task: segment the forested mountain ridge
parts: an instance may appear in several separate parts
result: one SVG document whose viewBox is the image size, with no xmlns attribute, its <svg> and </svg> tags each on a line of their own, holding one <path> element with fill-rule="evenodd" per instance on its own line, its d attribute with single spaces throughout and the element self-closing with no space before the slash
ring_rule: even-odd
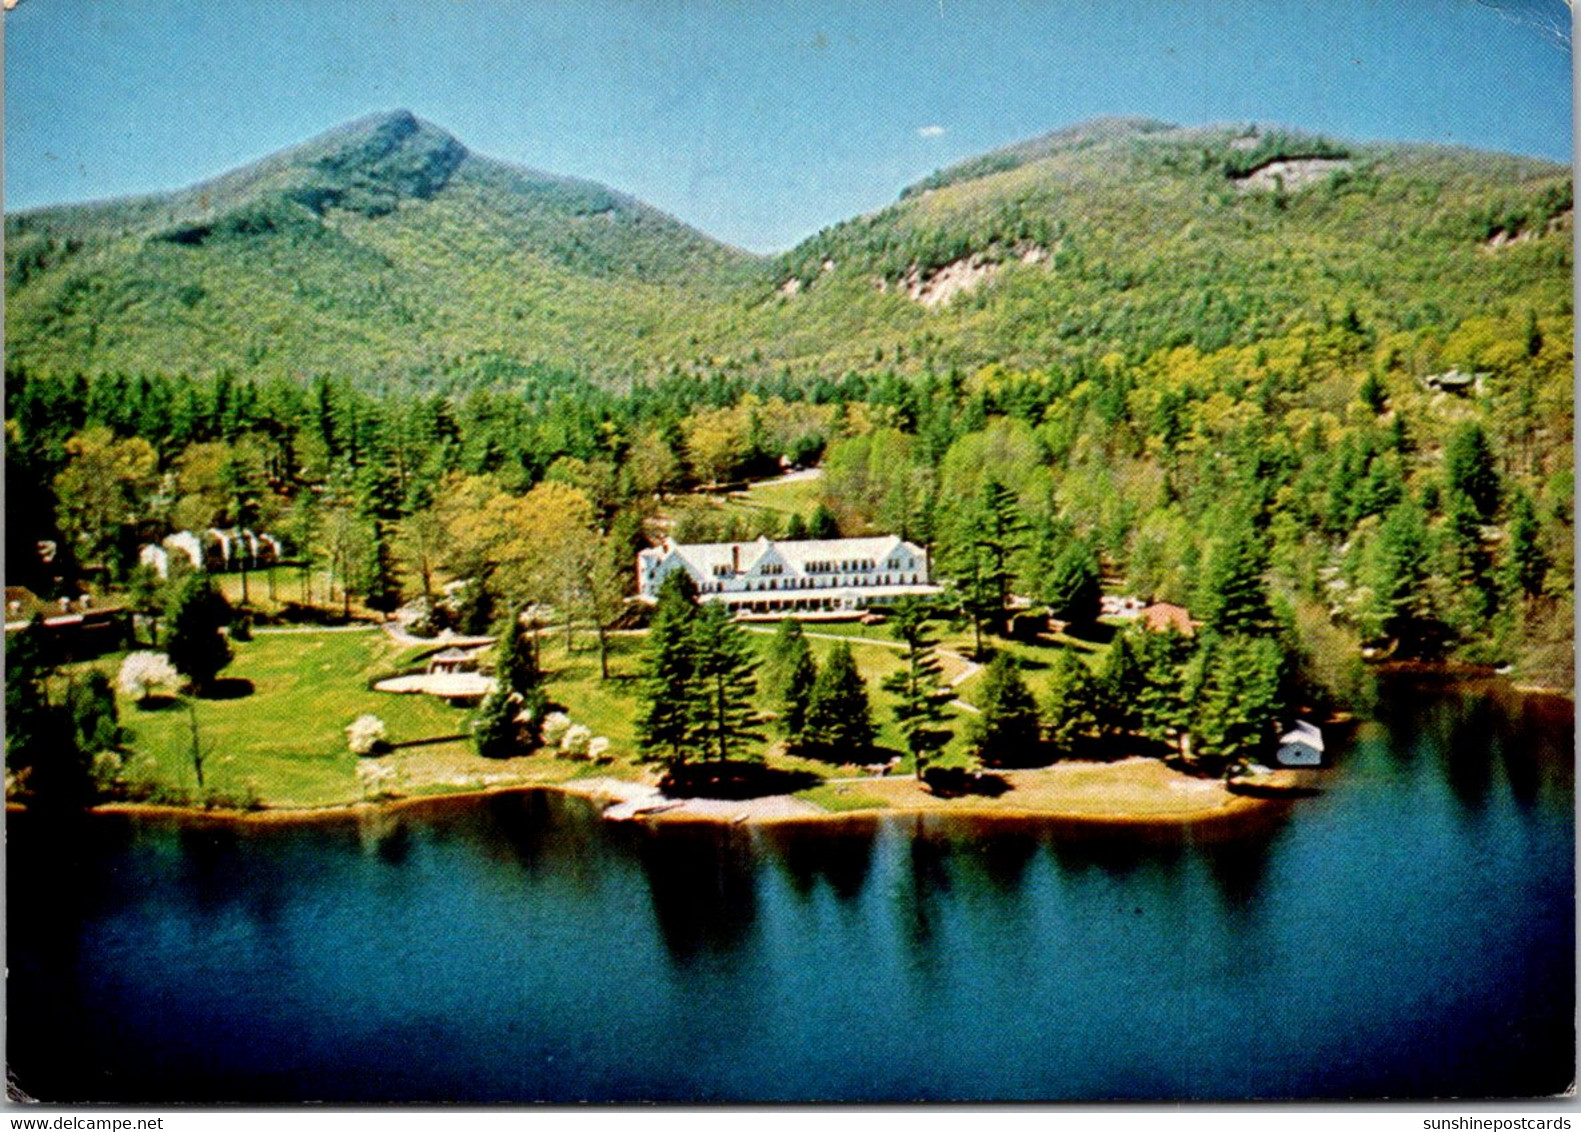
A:
<svg viewBox="0 0 1581 1132">
<path fill-rule="evenodd" d="M 865 364 L 876 352 L 930 369 L 995 361 L 1027 367 L 1116 352 L 1132 359 L 1186 343 L 1207 351 L 1281 335 L 1295 326 L 1353 315 L 1376 332 L 1451 333 L 1464 317 L 1524 306 L 1560 313 L 1570 301 L 1570 170 L 1542 160 L 1421 145 L 1350 145 L 1325 138 L 1240 127 L 1185 129 L 1113 121 L 1053 135 L 947 169 L 910 188 L 889 208 L 830 227 L 778 260 L 779 293 L 761 303 L 751 330 L 789 363 L 827 368 Z"/>
<path fill-rule="evenodd" d="M 34 370 L 347 377 L 357 382 L 447 388 L 492 384 L 543 367 L 606 381 L 661 375 L 827 377 L 849 371 L 917 373 L 1000 363 L 1026 368 L 1117 355 L 1133 360 L 1188 343 L 1206 353 L 1348 318 L 1374 336 L 1443 342 L 1471 317 L 1569 314 L 1571 188 L 1570 170 L 1548 161 L 1422 145 L 1353 143 L 1244 125 L 1184 129 L 1142 119 L 1101 119 L 1013 145 L 944 169 L 906 189 L 894 205 L 831 227 L 770 260 L 728 248 L 627 196 L 591 183 L 520 170 L 476 156 L 439 128 L 399 112 L 371 117 L 189 190 L 136 200 L 38 210 L 6 217 L 7 357 Z"/>
<path fill-rule="evenodd" d="M 423 384 L 485 356 L 581 366 L 591 359 L 581 344 L 595 341 L 621 359 L 638 356 L 637 343 L 684 306 L 713 300 L 759 270 L 755 257 L 722 245 L 625 194 L 585 181 L 526 170 L 474 155 L 452 136 L 402 110 L 358 120 L 306 143 L 186 190 L 131 200 L 43 209 L 6 217 L 7 351 L 10 362 L 45 370 L 72 368 L 191 373 L 338 374 Z"/>
</svg>

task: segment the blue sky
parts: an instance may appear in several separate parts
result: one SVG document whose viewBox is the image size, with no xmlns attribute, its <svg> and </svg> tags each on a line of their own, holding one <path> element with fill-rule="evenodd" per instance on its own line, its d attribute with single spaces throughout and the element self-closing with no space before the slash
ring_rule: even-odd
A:
<svg viewBox="0 0 1581 1132">
<path fill-rule="evenodd" d="M 6 207 L 10 209 L 181 187 L 374 110 L 404 107 L 448 129 L 475 151 L 541 169 L 591 178 L 636 195 L 717 237 L 757 251 L 782 249 L 827 224 L 887 204 L 904 185 L 950 162 L 1100 114 L 1138 114 L 1184 124 L 1231 120 L 1286 124 L 1353 139 L 1418 139 L 1572 160 L 1569 11 L 1562 0 L 817 0 L 768 4 L 738 0 L 114 0 L 22 0 L 5 22 Z"/>
</svg>

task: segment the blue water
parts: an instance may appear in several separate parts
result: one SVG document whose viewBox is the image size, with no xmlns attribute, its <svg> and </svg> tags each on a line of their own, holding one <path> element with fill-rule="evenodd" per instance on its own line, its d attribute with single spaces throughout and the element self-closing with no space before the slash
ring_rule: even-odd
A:
<svg viewBox="0 0 1581 1132">
<path fill-rule="evenodd" d="M 782 829 L 607 826 L 580 800 L 533 792 L 307 826 L 258 828 L 103 816 L 62 828 L 8 819 L 8 1061 L 22 1089 L 44 1099 L 243 1101 L 808 1100 L 1505 1096 L 1554 1093 L 1570 1084 L 1574 1065 L 1573 711 L 1568 701 L 1518 697 L 1489 688 L 1396 691 L 1393 713 L 1340 741 L 1328 792 L 1215 833 L 1120 832 L 908 818 Z"/>
</svg>

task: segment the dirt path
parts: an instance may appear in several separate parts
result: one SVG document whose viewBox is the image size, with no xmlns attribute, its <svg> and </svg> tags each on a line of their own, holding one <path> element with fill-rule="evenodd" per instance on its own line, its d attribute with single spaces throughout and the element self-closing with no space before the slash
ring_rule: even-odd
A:
<svg viewBox="0 0 1581 1132">
<path fill-rule="evenodd" d="M 371 623 L 330 626 L 253 627 L 252 632 L 254 636 L 273 635 L 298 635 L 332 633 L 368 632 L 378 629 L 381 626 Z"/>
</svg>

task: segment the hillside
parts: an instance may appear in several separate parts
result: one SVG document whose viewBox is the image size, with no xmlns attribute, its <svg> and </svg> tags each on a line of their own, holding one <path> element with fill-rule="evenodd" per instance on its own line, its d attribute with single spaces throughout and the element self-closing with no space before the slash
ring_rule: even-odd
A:
<svg viewBox="0 0 1581 1132">
<path fill-rule="evenodd" d="M 732 333 L 745 336 L 768 357 L 832 368 L 869 364 L 881 352 L 890 364 L 972 365 L 991 360 L 1026 366 L 1114 351 L 1133 357 L 1187 342 L 1207 351 L 1281 334 L 1300 322 L 1323 323 L 1351 312 L 1373 330 L 1453 330 L 1464 317 L 1496 310 L 1560 311 L 1570 292 L 1570 170 L 1540 160 L 1419 145 L 1348 145 L 1327 139 L 1233 127 L 1183 130 L 1148 122 L 1107 121 L 1055 134 L 943 170 L 903 192 L 896 205 L 831 227 L 778 259 L 776 285 Z"/>
<path fill-rule="evenodd" d="M 607 379 L 652 373 L 787 373 L 799 379 L 854 370 L 970 368 L 991 361 L 1027 367 L 1117 353 L 1132 359 L 1187 342 L 1207 351 L 1282 335 L 1296 326 L 1348 319 L 1373 331 L 1450 334 L 1470 315 L 1565 312 L 1570 295 L 1571 174 L 1550 161 L 1418 145 L 1364 144 L 1240 126 L 1183 129 L 1143 119 L 1100 119 L 995 151 L 922 178 L 888 208 L 834 225 L 770 262 L 724 246 L 631 198 L 598 185 L 522 170 L 476 156 L 439 128 L 401 112 L 368 118 L 213 181 L 173 194 L 7 217 L 7 357 L 36 370 L 335 374 L 421 386 L 471 385 L 527 365 L 563 369 Z"/>
<path fill-rule="evenodd" d="M 611 360 L 639 357 L 643 340 L 684 305 L 711 300 L 753 275 L 756 261 L 631 198 L 593 183 L 525 170 L 476 156 L 445 132 L 402 111 L 370 117 L 191 189 L 128 201 L 40 210 L 6 217 L 7 349 L 11 360 L 40 370 L 80 364 L 96 369 L 352 374 L 359 377 L 436 378 L 483 355 L 528 361 L 590 362 L 589 343 Z"/>
</svg>

